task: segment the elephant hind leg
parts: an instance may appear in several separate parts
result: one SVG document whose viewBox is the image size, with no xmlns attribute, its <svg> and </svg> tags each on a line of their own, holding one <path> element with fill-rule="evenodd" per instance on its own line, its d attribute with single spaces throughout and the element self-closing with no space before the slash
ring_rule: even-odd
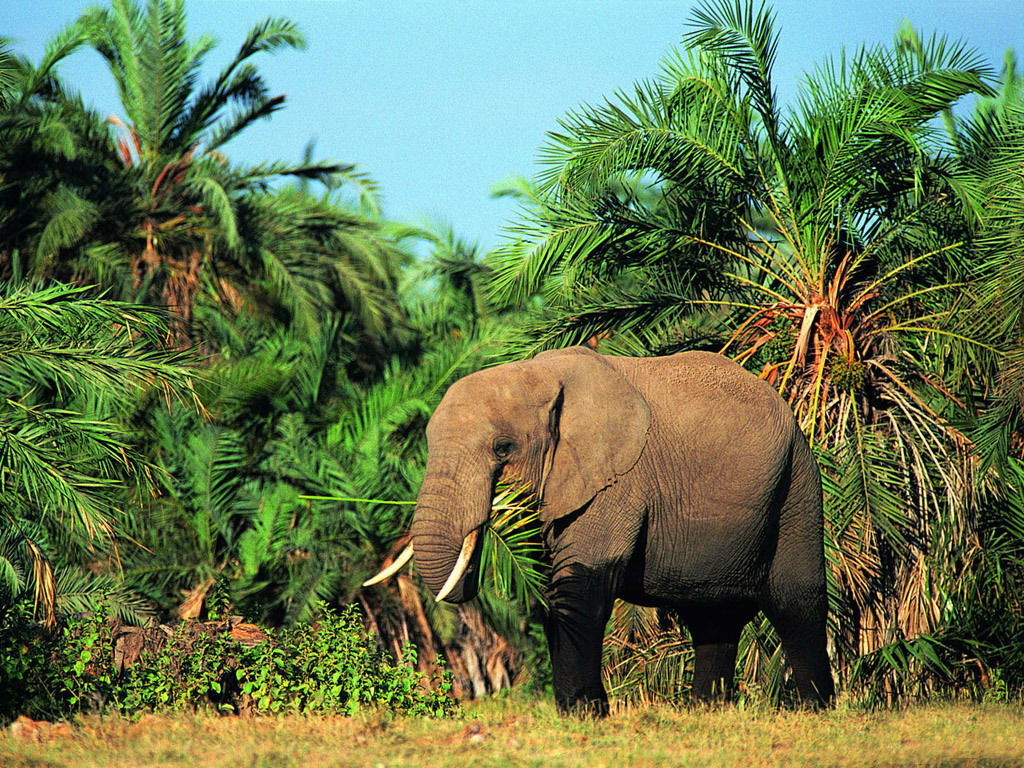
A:
<svg viewBox="0 0 1024 768">
<path fill-rule="evenodd" d="M 828 605 L 824 574 L 814 569 L 804 569 L 789 561 L 777 561 L 773 567 L 773 583 L 770 597 L 762 607 L 766 616 L 779 634 L 786 660 L 792 671 L 792 678 L 802 704 L 813 707 L 828 706 L 834 697 L 834 686 L 827 650 L 827 611 Z"/>
<path fill-rule="evenodd" d="M 820 604 L 797 611 L 766 610 L 766 614 L 780 635 L 786 659 L 792 671 L 792 678 L 802 705 L 814 708 L 831 705 L 834 695 L 834 684 L 826 648 L 826 602 L 823 595 Z"/>
<path fill-rule="evenodd" d="M 827 616 L 828 602 L 823 568 L 803 566 L 809 560 L 816 567 L 811 555 L 820 556 L 820 541 L 815 552 L 804 558 L 778 559 L 773 565 L 770 594 L 762 607 L 767 618 L 775 628 L 781 640 L 786 660 L 792 671 L 792 679 L 802 704 L 806 706 L 817 707 L 829 705 L 834 697 L 834 686 L 827 650 Z"/>
<path fill-rule="evenodd" d="M 729 700 L 733 694 L 737 652 L 740 635 L 743 627 L 753 616 L 754 610 L 723 609 L 688 611 L 681 615 L 692 636 L 694 651 L 694 668 L 692 695 L 696 700 L 706 703 Z"/>
<path fill-rule="evenodd" d="M 813 706 L 829 705 L 834 697 L 834 684 L 828 659 L 826 627 L 828 606 L 823 541 L 822 497 L 819 473 L 806 442 L 801 438 L 794 444 L 788 489 L 780 512 L 778 541 L 775 556 L 770 567 L 768 589 L 762 609 L 780 636 L 799 696 L 804 705 Z"/>
</svg>

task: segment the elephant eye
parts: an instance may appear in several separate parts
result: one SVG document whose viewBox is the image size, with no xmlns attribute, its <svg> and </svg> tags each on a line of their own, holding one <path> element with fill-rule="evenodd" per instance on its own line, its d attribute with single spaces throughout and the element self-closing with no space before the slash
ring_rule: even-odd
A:
<svg viewBox="0 0 1024 768">
<path fill-rule="evenodd" d="M 516 449 L 516 444 L 510 440 L 499 440 L 494 443 L 493 450 L 496 457 L 500 459 L 506 458 Z"/>
</svg>

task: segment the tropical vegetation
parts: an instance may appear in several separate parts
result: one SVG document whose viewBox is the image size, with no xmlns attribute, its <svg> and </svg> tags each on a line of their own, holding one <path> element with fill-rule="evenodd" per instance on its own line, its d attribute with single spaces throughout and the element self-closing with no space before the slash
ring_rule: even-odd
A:
<svg viewBox="0 0 1024 768">
<path fill-rule="evenodd" d="M 446 224 L 420 228 L 386 219 L 373 179 L 350 163 L 314 159 L 312 145 L 297 151 L 302 160 L 241 165 L 230 158 L 230 142 L 285 106 L 259 73 L 258 60 L 303 49 L 304 37 L 288 19 L 268 19 L 252 29 L 222 71 L 204 81 L 213 38 L 190 39 L 182 0 L 109 0 L 58 32 L 36 64 L 0 41 L 0 606 L 10 628 L 27 607 L 47 626 L 101 613 L 131 624 L 208 619 L 223 608 L 269 627 L 308 627 L 329 606 L 354 605 L 381 649 L 431 673 L 446 659 L 458 693 L 481 696 L 514 682 L 544 687 L 543 560 L 529 503 L 510 492 L 496 505 L 487 552 L 487 587 L 471 605 L 438 606 L 410 572 L 366 589 L 361 583 L 402 548 L 425 461 L 424 425 L 448 384 L 476 368 L 553 347 L 584 343 L 608 354 L 655 355 L 690 349 L 723 351 L 777 388 L 793 407 L 824 471 L 833 659 L 843 690 L 876 702 L 955 689 L 978 693 L 1024 686 L 1024 415 L 1024 252 L 1024 101 L 1014 58 L 998 74 L 965 44 L 901 27 L 893 43 L 840 52 L 807 75 L 794 104 L 780 103 L 772 70 L 782 39 L 770 7 L 743 0 L 707 0 L 653 78 L 565 116 L 543 145 L 537 178 L 513 180 L 496 193 L 517 198 L 521 209 L 500 247 L 487 254 Z M 686 694 L 687 635 L 671 615 L 621 604 L 615 611 L 605 653 L 610 690 L 620 701 L 674 700 Z M 786 694 L 785 662 L 770 624 L 748 626 L 739 662 L 748 691 L 776 700 Z M 120 99 L 121 114 L 103 120 L 61 74 L 86 47 L 101 54 Z"/>
</svg>

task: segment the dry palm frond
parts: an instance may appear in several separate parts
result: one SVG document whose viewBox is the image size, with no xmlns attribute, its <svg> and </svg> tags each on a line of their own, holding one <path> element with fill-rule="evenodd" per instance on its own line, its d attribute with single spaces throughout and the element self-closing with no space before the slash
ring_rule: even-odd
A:
<svg viewBox="0 0 1024 768">
<path fill-rule="evenodd" d="M 606 686 L 609 694 L 622 702 L 645 705 L 660 701 L 679 701 L 687 694 L 689 683 L 688 668 L 692 661 L 692 646 L 679 621 L 664 610 L 637 606 L 617 600 L 613 609 L 609 632 L 605 638 L 603 663 Z"/>
</svg>

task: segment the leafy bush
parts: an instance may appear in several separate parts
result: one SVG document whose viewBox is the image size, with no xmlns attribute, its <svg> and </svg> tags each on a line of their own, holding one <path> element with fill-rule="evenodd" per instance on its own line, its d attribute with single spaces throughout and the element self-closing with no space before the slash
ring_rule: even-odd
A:
<svg viewBox="0 0 1024 768">
<path fill-rule="evenodd" d="M 352 714 L 364 708 L 377 708 L 396 713 L 441 717 L 453 715 L 457 707 L 449 672 L 443 668 L 430 679 L 415 670 L 416 649 L 407 645 L 397 665 L 364 630 L 354 605 L 337 613 L 323 611 L 321 620 L 276 631 L 264 631 L 250 625 L 256 637 L 236 637 L 231 621 L 183 622 L 175 626 L 143 630 L 125 627 L 101 614 L 69 620 L 55 633 L 39 632 L 26 607 L 10 610 L 0 620 L 0 686 L 5 692 L 0 715 L 8 719 L 20 714 L 56 719 L 84 710 L 114 711 L 129 716 L 143 711 L 211 709 L 251 714 L 288 713 Z M 138 639 L 134 652 L 127 652 L 121 639 L 128 633 Z"/>
<path fill-rule="evenodd" d="M 6 722 L 21 714 L 49 714 L 55 710 L 56 702 L 54 694 L 59 676 L 50 661 L 59 634 L 47 631 L 33 619 L 33 610 L 30 602 L 23 601 L 15 604 L 0 604 L 0 690 L 4 691 L 0 699 L 0 721 Z"/>
</svg>

